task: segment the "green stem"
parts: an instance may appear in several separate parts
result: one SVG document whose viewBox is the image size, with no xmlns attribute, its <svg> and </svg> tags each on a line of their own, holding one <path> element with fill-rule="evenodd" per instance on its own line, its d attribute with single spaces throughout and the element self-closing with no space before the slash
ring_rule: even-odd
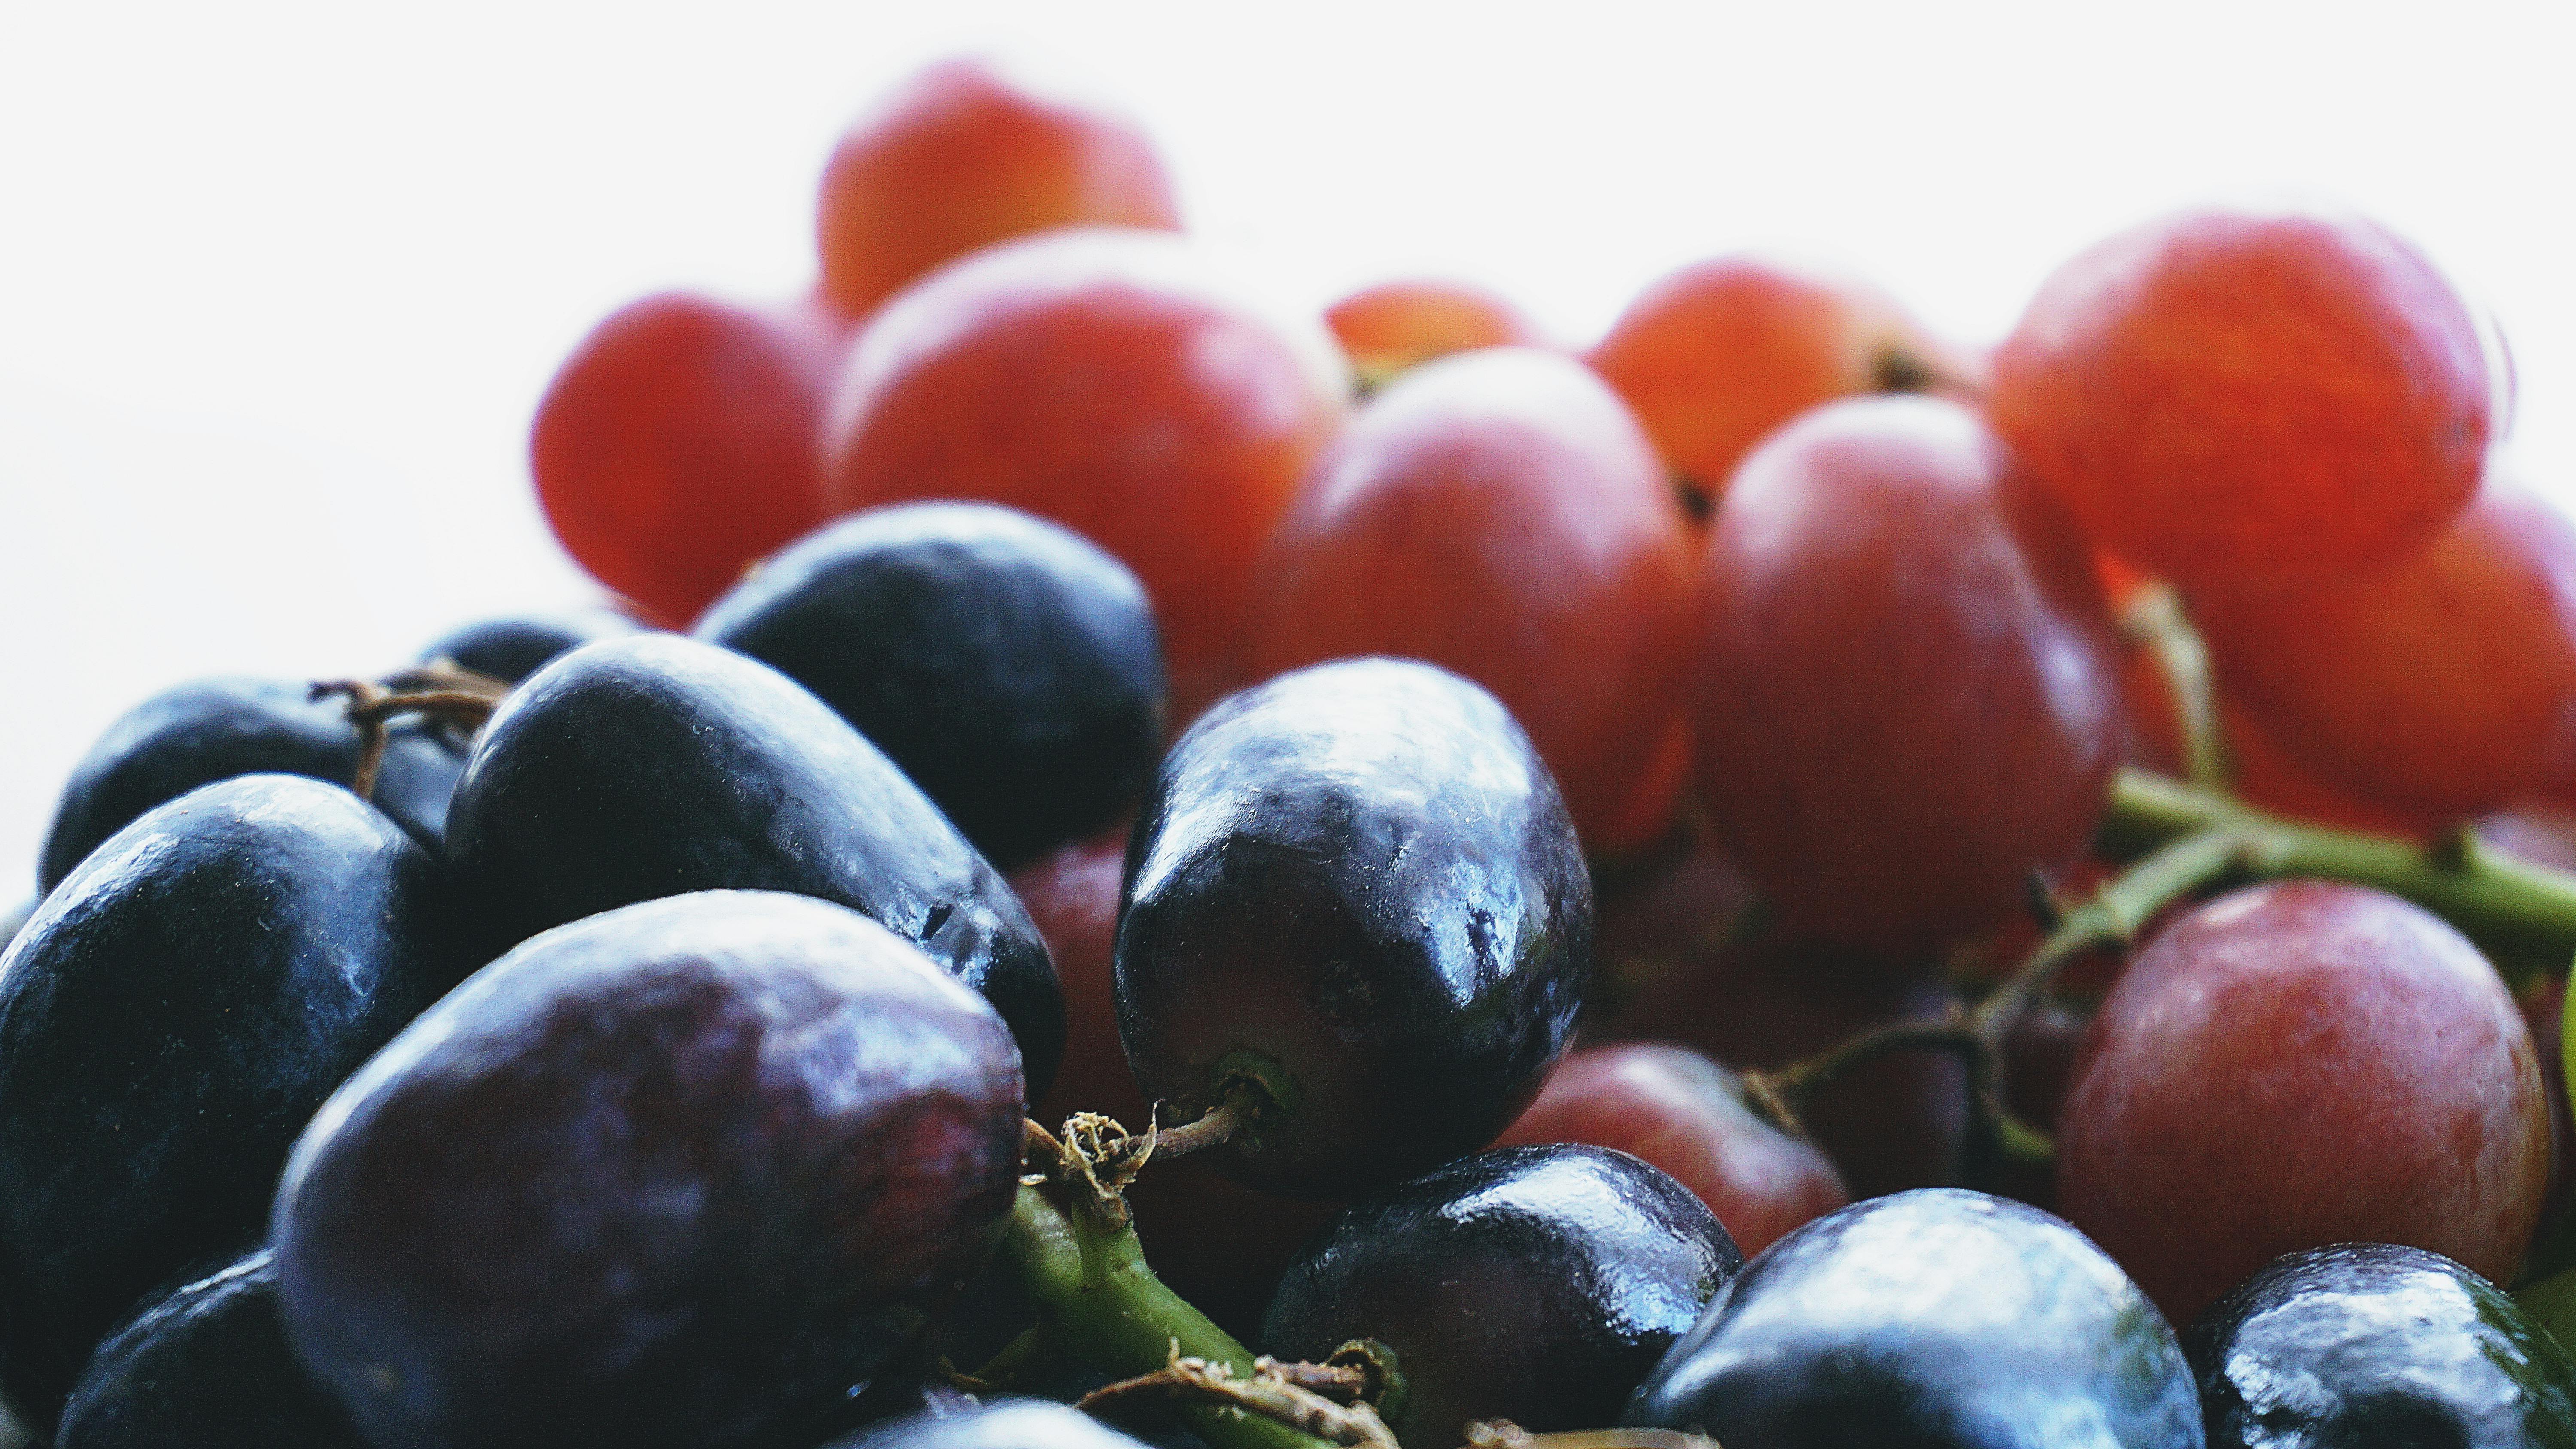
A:
<svg viewBox="0 0 2576 1449">
<path fill-rule="evenodd" d="M 2173 694 L 2184 770 L 2190 782 L 2206 789 L 2223 790 L 2229 785 L 2231 770 L 2217 709 L 2214 673 L 2206 643 L 2187 616 L 2179 594 L 2169 585 L 2159 582 L 2141 585 L 2123 612 L 2122 627 L 2137 644 L 2147 650 Z"/>
<path fill-rule="evenodd" d="M 1099 1213 L 1060 1201 L 1045 1183 L 1021 1186 L 1001 1251 L 1019 1267 L 1024 1285 L 1053 1341 L 1066 1353 L 1096 1370 L 1122 1379 L 1162 1370 L 1175 1353 L 1226 1365 L 1237 1378 L 1252 1377 L 1255 1356 L 1152 1274 L 1132 1226 L 1108 1224 Z M 1179 1407 L 1194 1430 L 1214 1449 L 1335 1449 L 1328 1441 L 1274 1420 L 1229 1406 L 1185 1403 Z"/>
</svg>

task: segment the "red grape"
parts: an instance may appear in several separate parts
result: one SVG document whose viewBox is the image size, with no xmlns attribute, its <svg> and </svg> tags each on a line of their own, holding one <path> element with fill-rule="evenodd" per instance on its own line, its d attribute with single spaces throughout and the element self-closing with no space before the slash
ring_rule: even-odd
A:
<svg viewBox="0 0 2576 1449">
<path fill-rule="evenodd" d="M 983 59 L 958 59 L 927 67 L 847 131 L 828 164 L 821 188 L 817 231 L 825 295 L 847 315 L 861 318 L 904 285 L 957 256 L 1012 237 L 1061 226 L 1099 224 L 1178 229 L 1177 209 L 1162 161 L 1137 127 L 1097 105 Z"/>
<path fill-rule="evenodd" d="M 1319 323 L 1275 321 L 1208 272 L 1186 243 L 1154 233 L 1101 228 L 1061 231 L 985 250 L 936 273 L 882 309 L 854 346 L 826 432 L 826 492 L 836 512 L 911 498 L 975 498 L 1008 504 L 1064 523 L 1124 560 L 1145 581 L 1164 632 L 1176 724 L 1187 720 L 1229 683 L 1253 562 L 1312 460 L 1343 422 L 1349 377 Z"/>
<path fill-rule="evenodd" d="M 1920 390 L 1957 367 L 1894 300 L 1868 284 L 1813 268 L 1755 256 L 1726 256 L 1694 264 L 1654 283 L 1624 312 L 1587 358 L 1635 409 L 1667 462 L 1704 499 L 1721 494 L 1741 459 L 1768 434 L 1811 406 L 1866 391 Z"/>
<path fill-rule="evenodd" d="M 2111 238 L 2069 262 L 2047 281 L 1995 358 L 1990 408 L 1998 429 L 2033 472 L 2061 494 L 2100 542 L 2188 587 L 2290 585 L 2393 559 L 2430 541 L 2473 493 L 2491 426 L 2490 375 L 2470 312 L 2426 259 L 2401 239 L 2366 219 L 2317 211 L 2207 209 L 2163 217 Z"/>
<path fill-rule="evenodd" d="M 754 308 L 674 291 L 645 298 L 614 313 L 588 336 L 559 370 L 536 412 L 530 456 L 539 499 L 556 534 L 573 557 L 599 580 L 672 625 L 684 624 L 758 560 L 825 518 L 814 449 L 824 398 L 841 343 L 836 328 L 809 303 L 786 308 Z"/>
<path fill-rule="evenodd" d="M 2089 550 L 2043 496 L 2008 473 L 2004 451 L 1969 410 L 1935 398 L 1871 398 L 1826 405 L 1772 436 L 1739 470 L 1709 539 L 1694 716 L 1700 796 L 1736 857 L 1787 921 L 1803 932 L 1904 956 L 1996 923 L 2020 908 L 2031 872 L 2071 864 L 2093 830 L 2122 735 L 2116 653 Z"/>
<path fill-rule="evenodd" d="M 1561 1063 L 1531 1107 L 1499 1138 L 1499 1145 L 1585 1143 L 1626 1151 L 1667 1172 L 1709 1206 L 1744 1253 L 1752 1256 L 1795 1227 L 1851 1201 L 1834 1166 L 1813 1144 L 1791 1137 L 1756 1116 L 1746 1103 L 1741 1079 L 1706 1057 L 1683 1047 L 1643 1042 L 1578 1049 Z"/>
<path fill-rule="evenodd" d="M 1408 369 L 1441 356 L 1489 346 L 1545 344 L 1537 325 L 1505 298 L 1484 288 L 1441 278 L 1409 278 L 1378 283 L 1354 293 L 1329 307 L 1324 317 L 1350 361 L 1364 390 L 1374 392 Z"/>
<path fill-rule="evenodd" d="M 2540 497 L 2492 475 L 2482 490 L 2429 548 L 2376 570 L 2289 594 L 2246 599 L 2218 592 L 2199 600 L 2198 615 L 2227 687 L 2298 760 L 2347 792 L 2414 812 L 2457 817 L 2576 785 L 2576 526 Z"/>
<path fill-rule="evenodd" d="M 1556 778 L 1588 848 L 1613 851 L 1649 843 L 1664 831 L 1682 783 L 1682 639 L 1691 584 L 1687 525 L 1641 432 L 1618 398 L 1575 360 L 1517 347 L 1458 355 L 1412 371 L 1372 402 L 1319 464 L 1260 560 L 1247 662 L 1255 677 L 1346 655 L 1391 654 L 1439 663 L 1490 688 L 1525 727 Z"/>
<path fill-rule="evenodd" d="M 2550 1171 L 2550 1126 L 2537 1052 L 2512 997 L 2478 951 L 2442 921 L 2399 899 L 2347 884 L 2289 880 L 2235 892 L 2184 915 L 2140 955 L 2110 993 L 2080 1046 L 2058 1129 L 2058 1191 L 2063 1212 L 2115 1256 L 2174 1321 L 2186 1321 L 2261 1265 L 2287 1251 L 2349 1241 L 2396 1242 L 2442 1253 L 2499 1282 L 2509 1276 L 2531 1238 Z"/>
</svg>

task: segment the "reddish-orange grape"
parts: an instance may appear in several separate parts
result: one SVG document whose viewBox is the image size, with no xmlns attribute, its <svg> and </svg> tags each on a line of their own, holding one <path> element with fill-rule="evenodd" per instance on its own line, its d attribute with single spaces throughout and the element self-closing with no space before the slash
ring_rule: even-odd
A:
<svg viewBox="0 0 2576 1449">
<path fill-rule="evenodd" d="M 2530 1241 L 2550 1173 L 2550 1126 L 2538 1055 L 2513 998 L 2476 948 L 2438 918 L 2394 897 L 2346 884 L 2289 880 L 2235 892 L 2183 916 L 2142 953 L 2109 994 L 2079 1049 L 2057 1132 L 2060 1210 L 2112 1254 L 2173 1320 L 2185 1322 L 2272 1257 L 2298 1249 L 2352 1241 L 2396 1243 L 2442 1253 L 2497 1281 L 2506 1281 Z"/>
<path fill-rule="evenodd" d="M 1170 181 L 1157 151 L 1134 124 L 1087 99 L 1076 97 L 985 59 L 957 59 L 927 67 L 849 129 L 830 158 L 821 187 L 817 230 L 825 296 L 846 315 L 861 318 L 903 286 L 953 258 L 1005 239 L 1061 226 L 1095 224 L 1177 229 L 1180 224 Z"/>
<path fill-rule="evenodd" d="M 2047 498 L 2009 473 L 2006 452 L 1969 410 L 1941 399 L 1888 397 L 1842 401 L 1811 412 L 1773 436 L 1740 468 L 1709 535 L 1694 711 L 1699 794 L 1730 848 L 1788 922 L 1821 937 L 1905 955 L 1992 925 L 2022 907 L 2030 874 L 2071 864 L 2095 827 L 2122 734 L 2116 653 L 2089 550 Z"/>
<path fill-rule="evenodd" d="M 1537 325 L 1508 300 L 1490 290 L 1462 282 L 1438 278 L 1408 278 L 1378 283 L 1350 295 L 1326 309 L 1325 320 L 1341 345 L 1363 390 L 1374 393 L 1406 370 L 1441 356 L 1490 346 L 1543 345 L 1544 339 Z"/>
<path fill-rule="evenodd" d="M 1662 833 L 1681 788 L 1683 641 L 1691 583 L 1688 528 L 1641 430 L 1615 395 L 1576 360 L 1534 349 L 1512 347 L 1455 355 L 1410 372 L 1372 402 L 1318 465 L 1259 561 L 1246 663 L 1254 678 L 1341 656 L 1384 654 L 1429 660 L 1478 681 L 1512 710 L 1550 767 L 1589 849 L 1632 849 Z"/>
<path fill-rule="evenodd" d="M 2576 781 L 2576 526 L 2540 497 L 2492 475 L 2468 508 L 2425 550 L 2375 570 L 2292 593 L 2249 598 L 2214 593 L 2199 600 L 2198 618 L 2217 656 L 2222 682 L 2274 738 L 2320 776 L 2355 795 L 2428 814 L 2462 816 L 2565 790 Z"/>
<path fill-rule="evenodd" d="M 2475 322 L 2444 279 L 2406 242 L 2366 219 L 2315 211 L 2206 209 L 2158 218 L 2078 255 L 2048 280 L 1995 358 L 1990 405 L 1995 424 L 2032 472 L 2060 493 L 2102 544 L 2189 587 L 2284 587 L 2391 560 L 2430 541 L 2473 493 L 2491 427 L 2490 377 Z"/>
<path fill-rule="evenodd" d="M 825 441 L 827 494 L 836 512 L 918 497 L 995 500 L 1064 523 L 1123 559 L 1147 585 L 1164 632 L 1176 724 L 1185 721 L 1231 683 L 1253 562 L 1315 456 L 1343 423 L 1350 381 L 1337 349 L 1315 320 L 1274 318 L 1209 269 L 1187 243 L 1156 232 L 1094 228 L 1059 231 L 988 249 L 941 270 L 887 305 L 861 334 L 840 383 Z"/>
<path fill-rule="evenodd" d="M 1690 265 L 1654 283 L 1624 312 L 1587 358 L 1635 409 L 1667 462 L 1704 499 L 1720 495 L 1741 459 L 1764 437 L 1806 409 L 1840 397 L 1876 391 L 1919 391 L 1958 371 L 1960 366 L 1893 299 L 1864 282 L 1809 267 L 1756 256 L 1726 256 Z"/>
<path fill-rule="evenodd" d="M 1499 1140 L 1500 1145 L 1582 1143 L 1624 1150 L 1665 1171 L 1710 1207 L 1743 1252 L 1751 1256 L 1804 1222 L 1848 1204 L 1851 1196 L 1831 1162 L 1810 1142 L 1789 1136 L 1753 1114 L 1740 1079 L 1707 1057 L 1683 1047 L 1651 1043 L 1628 1043 L 1578 1049 L 1562 1061 L 1536 1100 Z"/>
</svg>

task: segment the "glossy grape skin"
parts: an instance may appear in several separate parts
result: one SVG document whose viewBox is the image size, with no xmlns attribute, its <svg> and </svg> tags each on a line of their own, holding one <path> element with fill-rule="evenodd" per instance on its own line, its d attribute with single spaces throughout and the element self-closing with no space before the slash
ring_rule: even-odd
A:
<svg viewBox="0 0 2576 1449">
<path fill-rule="evenodd" d="M 2394 1242 L 2441 1252 L 2492 1278 L 2510 1274 L 2531 1238 L 2549 1176 L 2550 1125 L 2535 1047 L 2511 996 L 2478 951 L 2450 927 L 2413 905 L 2357 886 L 2291 880 L 2231 893 L 2182 916 L 2137 957 L 2104 1002 L 2080 1047 L 2058 1126 L 2058 1198 L 2067 1216 L 2113 1254 L 2176 1321 L 2188 1321 L 2233 1285 L 2282 1252 L 2346 1241 Z"/>
<path fill-rule="evenodd" d="M 1463 679 L 1418 662 L 1364 658 L 1300 670 L 1229 698 L 1194 725 L 1166 757 L 1136 827 L 1115 956 L 1120 1035 L 1140 1084 L 1151 1097 L 1205 1106 L 1215 1097 L 1228 1058 L 1256 1053 L 1294 1083 L 1293 1102 L 1214 1154 L 1248 1184 L 1287 1196 L 1348 1196 L 1410 1176 L 1488 1143 L 1525 1106 L 1566 1046 L 1590 976 L 1592 905 L 1589 877 L 1556 787 L 1524 734 L 1490 695 Z"/>
<path fill-rule="evenodd" d="M 959 1411 L 925 1413 L 882 1423 L 832 1442 L 826 1449 L 1143 1449 L 1139 1441 L 1070 1406 L 1041 1400 L 1003 1398 Z"/>
<path fill-rule="evenodd" d="M 1714 524 L 1703 569 L 1702 621 L 1693 710 L 1699 795 L 1736 858 L 1789 923 L 1816 936 L 1897 955 L 1916 952 L 2002 921 L 2021 909 L 2031 872 L 2071 864 L 2096 825 L 2122 733 L 2117 657 L 2089 552 L 2045 499 L 2010 475 L 2004 451 L 1971 413 L 1942 399 L 1876 398 L 1828 404 L 1773 435 L 1740 469 Z"/>
<path fill-rule="evenodd" d="M 1438 357 L 1485 347 L 1546 345 L 1540 329 L 1519 307 L 1490 289 L 1444 277 L 1399 278 L 1362 288 L 1327 307 L 1324 318 L 1347 357 L 1364 394 L 1380 390 L 1402 373 Z"/>
<path fill-rule="evenodd" d="M 1736 254 L 1691 264 L 1651 284 L 1620 316 L 1586 358 L 1634 409 L 1668 466 L 1703 500 L 1722 496 L 1738 464 L 1762 439 L 1807 409 L 1844 396 L 1881 391 L 1919 391 L 1956 369 L 1940 347 L 1892 298 L 1864 282 L 1782 259 Z"/>
<path fill-rule="evenodd" d="M 759 308 L 692 293 L 665 292 L 629 304 L 599 324 L 560 367 L 537 408 L 531 435 L 531 464 L 539 500 L 558 540 L 593 577 L 663 621 L 688 621 L 755 561 L 825 519 L 815 442 L 843 341 L 835 325 L 803 304 Z"/>
<path fill-rule="evenodd" d="M 39 889 L 49 892 L 101 843 L 150 809 L 208 783 L 251 773 L 289 773 L 345 785 L 353 780 L 361 745 L 341 700 L 313 701 L 309 683 L 222 675 L 183 684 L 155 695 L 117 719 L 76 767 L 57 804 L 40 860 Z M 393 728 L 371 801 L 423 845 L 436 850 L 443 834 L 448 799 L 463 764 L 433 730 L 406 723 Z"/>
<path fill-rule="evenodd" d="M 616 610 L 602 607 L 546 613 L 515 614 L 473 621 L 445 633 L 422 649 L 418 660 L 424 664 L 447 664 L 514 685 L 557 656 L 583 644 L 637 633 L 644 626 Z"/>
<path fill-rule="evenodd" d="M 170 1449 L 178 1445 L 275 1446 L 279 1449 L 367 1449 L 367 1442 L 336 1401 L 314 1384 L 292 1356 L 278 1316 L 275 1269 L 266 1248 L 158 1297 L 101 1345 L 73 1390 L 54 1442 L 55 1449 Z"/>
<path fill-rule="evenodd" d="M 957 58 L 926 67 L 852 125 L 836 146 L 821 182 L 817 227 L 823 294 L 849 317 L 864 317 L 901 288 L 949 260 L 1005 239 L 1058 227 L 1094 224 L 1177 230 L 1180 224 L 1171 181 L 1151 143 L 1132 123 L 1087 99 L 987 58 Z"/>
<path fill-rule="evenodd" d="M 2323 1449 L 2370 1449 L 2393 1444 L 2436 1444 L 2464 1449 L 2576 1446 L 2576 1365 L 2510 1298 L 2467 1269 L 2437 1254 L 2386 1244 L 2356 1243 L 2302 1251 L 2275 1260 L 2216 1304 L 2181 1337 L 2199 1380 L 2211 1449 L 2247 1449 L 2289 1443 Z"/>
<path fill-rule="evenodd" d="M 338 1083 L 461 974 L 445 949 L 443 901 L 429 857 L 387 819 L 341 788 L 290 775 L 249 775 L 219 782 L 151 810 L 102 845 L 52 892 L 0 961 L 0 1302 L 0 1371 L 13 1401 L 40 1425 L 50 1423 L 91 1349 L 147 1293 L 184 1267 L 238 1254 L 257 1239 L 277 1173 L 297 1132 Z"/>
<path fill-rule="evenodd" d="M 2493 473 L 2479 493 L 2428 547 L 2375 570 L 2274 597 L 2208 596 L 2198 601 L 2197 619 L 2214 650 L 2224 685 L 2302 764 L 2346 791 L 2405 810 L 2457 818 L 2576 786 L 2576 526 L 2544 499 Z"/>
<path fill-rule="evenodd" d="M 1372 1339 L 1390 1349 L 1405 1386 L 1400 1401 L 1387 1404 L 1389 1428 L 1406 1444 L 1454 1443 L 1470 1421 L 1505 1419 L 1533 1433 L 1596 1427 L 1610 1422 L 1661 1355 L 1745 1261 L 1725 1229 L 1696 1197 L 1661 1171 L 1625 1153 L 1584 1145 L 1502 1147 L 1460 1160 L 1355 1204 L 1298 1254 L 1265 1316 L 1259 1347 L 1280 1361 L 1321 1361 L 1349 1340 Z"/>
<path fill-rule="evenodd" d="M 1798 1225 L 1848 1204 L 1852 1197 L 1832 1164 L 1813 1143 L 1792 1137 L 1753 1114 L 1740 1078 L 1696 1051 L 1662 1043 L 1623 1043 L 1579 1048 L 1562 1061 L 1529 1109 L 1504 1132 L 1498 1145 L 1581 1143 L 1627 1152 L 1669 1174 L 1709 1207 L 1744 1253 L 1757 1254 Z"/>
<path fill-rule="evenodd" d="M 2102 242 L 2066 264 L 2046 282 L 1995 357 L 1990 409 L 1997 429 L 2103 545 L 2190 588 L 2290 587 L 2392 560 L 2429 542 L 2472 495 L 2491 426 L 2490 376 L 2473 318 L 2436 269 L 2402 239 L 2366 219 L 2319 210 L 2207 208 L 2160 217 Z"/>
<path fill-rule="evenodd" d="M 1342 424 L 1350 383 L 1338 352 L 1313 318 L 1271 318 L 1181 241 L 1155 233 L 1086 227 L 994 247 L 942 270 L 885 308 L 863 332 L 843 373 L 825 436 L 827 494 L 834 512 L 920 498 L 981 499 L 1060 521 L 1124 560 L 1145 583 L 1162 626 L 1177 717 L 1188 718 L 1230 684 L 1253 561 L 1316 454 Z"/>
<path fill-rule="evenodd" d="M 584 646 L 546 666 L 505 699 L 478 737 L 452 804 L 448 855 L 490 956 L 547 928 L 630 903 L 705 889 L 785 890 L 836 901 L 896 930 L 994 1003 L 1019 1039 L 1032 1089 L 1043 1093 L 1061 1051 L 1062 999 L 1042 942 L 1006 883 L 886 757 L 805 689 L 757 661 L 681 635 L 642 634 Z"/>
<path fill-rule="evenodd" d="M 1935 1188 L 1866 1201 L 1805 1225 L 1744 1269 L 1659 1364 L 1628 1410 L 1624 1424 L 1704 1431 L 1730 1449 L 1796 1449 L 1824 1445 L 1888 1444 L 1917 1449 L 2202 1449 L 2201 1420 L 2192 1378 L 2171 1328 L 2114 1263 L 2065 1222 L 2028 1206 L 1963 1190 Z"/>
<path fill-rule="evenodd" d="M 1024 1101 L 1016 1051 L 1001 1019 L 911 943 L 841 906 L 783 893 L 714 891 L 658 900 L 599 915 L 532 940 L 443 1001 L 338 1091 L 299 1141 L 277 1193 L 273 1235 L 286 1331 L 300 1359 L 378 1443 L 430 1446 L 692 1446 L 734 1442 L 822 1411 L 895 1360 L 986 1258 L 1017 1187 Z"/>
<path fill-rule="evenodd" d="M 1373 401 L 1320 461 L 1263 553 L 1254 579 L 1247 675 L 1260 679 L 1303 664 L 1372 653 L 1423 659 L 1459 672 L 1493 690 L 1529 733 L 1556 777 L 1588 849 L 1619 852 L 1652 842 L 1669 824 L 1684 765 L 1680 717 L 1692 583 L 1690 530 L 1643 433 L 1613 393 L 1574 360 L 1533 348 L 1466 352 L 1413 370 Z"/>
<path fill-rule="evenodd" d="M 990 861 L 1006 870 L 1105 824 L 1138 798 L 1163 746 L 1164 680 L 1156 622 L 1139 581 L 1125 566 L 1069 530 L 1009 509 L 972 503 L 922 503 L 866 511 L 837 521 L 787 547 L 715 602 L 691 632 L 761 660 L 813 691 L 887 755 Z"/>
</svg>

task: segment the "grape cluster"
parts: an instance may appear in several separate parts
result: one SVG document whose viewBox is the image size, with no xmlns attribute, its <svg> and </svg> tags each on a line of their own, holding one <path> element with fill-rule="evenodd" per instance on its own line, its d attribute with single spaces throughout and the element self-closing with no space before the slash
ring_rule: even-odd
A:
<svg viewBox="0 0 2576 1449">
<path fill-rule="evenodd" d="M 822 180 L 817 284 L 784 307 L 667 293 L 622 309 L 580 345 L 537 406 L 531 464 L 550 524 L 612 597 L 592 611 L 471 623 L 381 679 L 183 682 L 120 719 L 63 787 L 37 887 L 0 955 L 0 1392 L 60 1449 L 262 1444 L 325 1449 L 1503 1449 L 2575 1444 L 2576 1196 L 2560 1026 L 2576 899 L 2576 529 L 2493 457 L 2510 401 L 2491 337 L 2429 260 L 2370 220 L 2317 209 L 2202 208 L 2151 221 L 2068 262 L 1991 353 L 1940 339 L 1871 285 L 1781 257 L 1719 256 L 1655 282 L 1592 348 L 1565 349 L 1501 295 L 1438 277 L 1389 281 L 1313 316 L 1281 316 L 1181 236 L 1172 183 L 1144 134 L 1095 102 L 974 61 L 931 67 L 847 133 Z"/>
</svg>

